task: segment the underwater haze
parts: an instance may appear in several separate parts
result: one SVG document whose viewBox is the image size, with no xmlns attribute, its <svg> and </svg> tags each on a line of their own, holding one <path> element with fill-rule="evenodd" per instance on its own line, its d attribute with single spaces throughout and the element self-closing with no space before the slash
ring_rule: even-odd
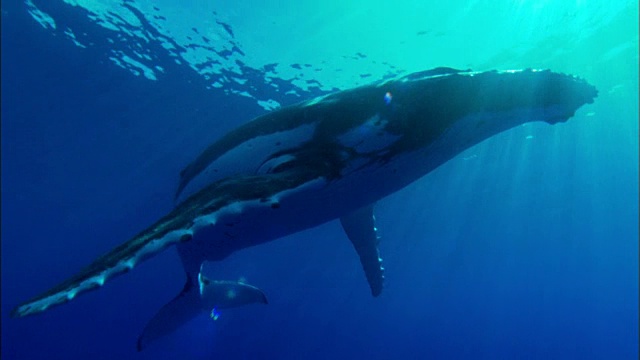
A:
<svg viewBox="0 0 640 360">
<path fill-rule="evenodd" d="M 2 0 L 1 113 L 2 359 L 623 359 L 638 359 L 638 65 L 638 1 L 458 0 L 357 1 L 63 0 Z M 469 149 L 410 186 L 378 202 L 375 211 L 385 272 L 384 292 L 372 298 L 357 255 L 337 221 L 237 252 L 223 261 L 207 263 L 203 270 L 213 279 L 246 281 L 262 289 L 270 302 L 218 311 L 215 321 L 207 312 L 138 353 L 135 343 L 146 323 L 184 285 L 184 270 L 173 247 L 75 301 L 32 317 L 11 318 L 13 307 L 73 275 L 101 255 L 151 225 L 173 208 L 180 171 L 220 136 L 261 114 L 310 98 L 388 78 L 438 67 L 475 70 L 544 69 L 578 76 L 598 88 L 598 97 L 566 122 L 552 125 L 542 122 L 527 123 L 497 135 Z"/>
</svg>

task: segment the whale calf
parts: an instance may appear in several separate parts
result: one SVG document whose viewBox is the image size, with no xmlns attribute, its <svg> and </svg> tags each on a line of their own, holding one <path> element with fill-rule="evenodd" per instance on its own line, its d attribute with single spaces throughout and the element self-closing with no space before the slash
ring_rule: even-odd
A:
<svg viewBox="0 0 640 360">
<path fill-rule="evenodd" d="M 419 179 L 468 148 L 498 133 L 527 122 L 542 121 L 552 124 L 566 121 L 583 105 L 593 102 L 597 94 L 596 88 L 580 78 L 547 70 L 490 71 L 477 72 L 447 68 L 437 68 L 330 94 L 267 113 L 229 132 L 211 145 L 182 171 L 176 198 L 178 204 L 170 213 L 65 281 L 15 308 L 12 316 L 32 315 L 70 301 L 80 294 L 100 287 L 108 280 L 133 268 L 146 259 L 172 246 L 176 246 L 186 273 L 187 281 L 181 293 L 161 309 L 145 328 L 138 342 L 139 349 L 162 335 L 170 332 L 202 311 L 200 267 L 204 261 L 220 261 L 235 251 L 263 243 L 334 220 L 339 219 L 359 258 L 373 296 L 378 296 L 383 288 L 384 271 L 379 253 L 373 209 L 376 202 Z"/>
</svg>

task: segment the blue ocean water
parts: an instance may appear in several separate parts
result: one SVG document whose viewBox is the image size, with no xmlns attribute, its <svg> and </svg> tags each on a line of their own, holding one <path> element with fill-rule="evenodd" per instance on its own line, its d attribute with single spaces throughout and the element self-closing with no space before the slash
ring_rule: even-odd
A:
<svg viewBox="0 0 640 360">
<path fill-rule="evenodd" d="M 333 359 L 337 358 L 398 359 L 637 359 L 638 347 L 638 2 L 461 1 L 447 2 L 417 1 L 398 5 L 380 1 L 322 2 L 286 1 L 270 4 L 250 0 L 224 4 L 201 1 L 13 1 L 2 1 L 2 359 Z M 222 311 L 216 322 L 205 314 L 139 354 L 134 343 L 149 318 L 181 289 L 185 278 L 175 250 L 168 250 L 100 289 L 38 316 L 16 319 L 8 317 L 12 307 L 72 275 L 100 255 L 139 232 L 171 209 L 179 172 L 212 141 L 233 128 L 273 108 L 378 79 L 440 66 L 474 70 L 544 68 L 580 76 L 599 88 L 599 97 L 563 124 L 531 123 L 498 135 L 470 149 L 411 186 L 378 203 L 376 212 L 386 270 L 385 291 L 372 299 L 354 250 L 336 222 L 236 253 L 223 262 L 207 264 L 207 272 L 220 279 L 244 279 L 265 289 L 270 303 Z"/>
</svg>

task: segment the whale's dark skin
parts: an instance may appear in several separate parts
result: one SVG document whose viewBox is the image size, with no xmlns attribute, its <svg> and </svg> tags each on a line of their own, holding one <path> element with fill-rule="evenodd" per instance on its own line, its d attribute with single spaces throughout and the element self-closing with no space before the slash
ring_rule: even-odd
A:
<svg viewBox="0 0 640 360">
<path fill-rule="evenodd" d="M 187 275 L 187 283 L 182 293 L 160 310 L 140 338 L 138 344 L 140 349 L 162 334 L 168 333 L 200 311 L 200 298 L 195 290 L 200 267 L 203 262 L 222 260 L 234 251 L 266 242 L 339 218 L 359 256 L 373 295 L 380 295 L 383 284 L 383 270 L 379 256 L 372 209 L 375 202 L 407 186 L 470 147 L 498 133 L 527 122 L 542 121 L 552 124 L 566 121 L 583 105 L 593 102 L 598 91 L 582 79 L 545 70 L 472 72 L 438 68 L 331 94 L 263 115 L 230 132 L 215 142 L 182 171 L 176 197 L 178 204 L 175 209 L 148 228 L 100 258 L 71 278 L 16 308 L 11 315 L 22 316 L 34 314 L 69 301 L 79 294 L 100 287 L 106 280 L 131 269 L 140 262 L 172 245 L 176 244 Z"/>
</svg>

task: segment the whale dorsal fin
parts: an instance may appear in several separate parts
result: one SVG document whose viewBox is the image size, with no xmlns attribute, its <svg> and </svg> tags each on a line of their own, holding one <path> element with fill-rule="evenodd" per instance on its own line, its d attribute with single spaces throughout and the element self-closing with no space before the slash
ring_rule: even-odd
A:
<svg viewBox="0 0 640 360">
<path fill-rule="evenodd" d="M 373 205 L 357 210 L 350 214 L 345 216 L 340 219 L 342 225 L 345 232 L 352 243 L 358 254 L 373 296 L 379 296 L 382 290 L 384 277 L 383 273 L 382 260 L 379 256 L 378 245 L 379 240 L 373 214 Z"/>
</svg>

